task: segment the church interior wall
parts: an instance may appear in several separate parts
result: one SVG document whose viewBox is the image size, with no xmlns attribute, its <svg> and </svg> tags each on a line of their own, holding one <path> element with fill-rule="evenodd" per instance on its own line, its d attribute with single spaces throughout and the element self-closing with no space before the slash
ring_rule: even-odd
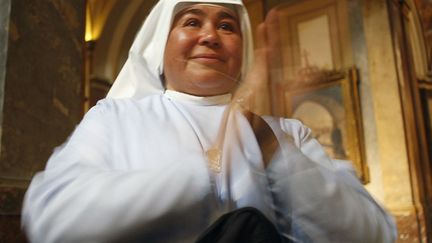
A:
<svg viewBox="0 0 432 243">
<path fill-rule="evenodd" d="M 399 234 L 401 242 L 419 242 L 418 227 L 412 226 L 417 224 L 411 188 L 411 182 L 409 170 L 404 128 L 404 123 L 401 108 L 402 107 L 399 90 L 397 73 L 392 41 L 387 6 L 385 1 L 365 1 L 364 10 L 364 15 L 365 31 L 368 49 L 368 54 L 369 72 L 371 83 L 371 100 L 373 104 L 376 130 L 376 140 L 374 146 L 374 154 L 370 155 L 375 159 L 369 161 L 371 172 L 375 176 L 372 180 L 380 180 L 383 203 L 389 208 L 396 217 L 410 221 L 408 228 L 405 222 L 399 224 Z M 378 162 L 380 165 L 373 165 Z M 374 191 L 373 184 L 371 190 Z"/>
<path fill-rule="evenodd" d="M 83 40 L 85 0 L 60 1 L 56 0 L 41 1 L 21 0 L 13 0 L 11 4 L 7 58 L 5 78 L 1 152 L 0 153 L 0 242 L 25 242 L 25 238 L 20 231 L 20 214 L 22 198 L 30 180 L 34 173 L 44 168 L 46 162 L 53 149 L 64 141 L 82 117 Z"/>
</svg>

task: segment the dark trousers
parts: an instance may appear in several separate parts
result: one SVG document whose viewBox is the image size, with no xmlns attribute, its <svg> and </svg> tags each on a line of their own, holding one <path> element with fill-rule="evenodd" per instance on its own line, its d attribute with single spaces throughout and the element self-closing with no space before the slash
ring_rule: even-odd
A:
<svg viewBox="0 0 432 243">
<path fill-rule="evenodd" d="M 244 242 L 253 243 L 281 243 L 287 241 L 283 241 L 276 228 L 259 210 L 251 207 L 238 209 L 223 215 L 200 235 L 196 243 L 240 243 Z"/>
</svg>

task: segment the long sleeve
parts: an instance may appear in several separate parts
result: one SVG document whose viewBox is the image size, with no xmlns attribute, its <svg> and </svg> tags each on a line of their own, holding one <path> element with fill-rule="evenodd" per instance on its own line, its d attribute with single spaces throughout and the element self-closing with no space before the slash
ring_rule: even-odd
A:
<svg viewBox="0 0 432 243">
<path fill-rule="evenodd" d="M 177 158 L 176 163 L 150 167 L 153 169 L 125 170 L 117 169 L 112 163 L 127 163 L 123 161 L 112 161 L 115 149 L 112 142 L 111 119 L 104 104 L 99 104 L 88 113 L 67 142 L 53 154 L 49 160 L 45 171 L 37 174 L 32 181 L 25 198 L 23 212 L 23 224 L 32 242 L 40 243 L 61 242 L 111 242 L 126 236 L 132 237 L 139 235 L 152 242 L 159 242 L 151 237 L 162 241 L 169 231 L 172 236 L 180 224 L 182 229 L 179 235 L 195 230 L 197 225 L 205 225 L 202 221 L 211 204 L 211 191 L 208 181 L 207 170 L 204 163 L 195 163 L 187 158 Z M 155 161 L 143 161 L 143 163 L 159 163 L 155 157 Z M 183 223 L 187 216 L 188 224 Z"/>
<path fill-rule="evenodd" d="M 396 228 L 392 219 L 373 199 L 367 192 L 352 172 L 348 170 L 349 166 L 340 164 L 330 160 L 316 140 L 311 137 L 310 130 L 297 121 L 283 120 L 270 122 L 273 128 L 281 130 L 277 134 L 282 149 L 276 154 L 267 170 L 268 179 L 278 217 L 278 226 L 293 238 L 303 242 L 348 242 L 352 243 L 359 242 L 377 243 L 394 242 L 396 235 Z"/>
</svg>

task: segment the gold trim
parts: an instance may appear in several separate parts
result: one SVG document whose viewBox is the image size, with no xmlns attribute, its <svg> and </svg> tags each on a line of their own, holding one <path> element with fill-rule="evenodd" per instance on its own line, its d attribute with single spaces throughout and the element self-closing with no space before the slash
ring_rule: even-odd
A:
<svg viewBox="0 0 432 243">
<path fill-rule="evenodd" d="M 208 163 L 209 168 L 212 172 L 219 173 L 221 172 L 221 163 L 222 151 L 219 149 L 210 149 L 206 151 L 206 155 Z"/>
</svg>

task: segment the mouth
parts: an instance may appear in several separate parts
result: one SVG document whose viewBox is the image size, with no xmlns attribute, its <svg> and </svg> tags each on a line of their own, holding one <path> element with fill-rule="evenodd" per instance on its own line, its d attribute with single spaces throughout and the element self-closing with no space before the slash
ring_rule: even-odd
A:
<svg viewBox="0 0 432 243">
<path fill-rule="evenodd" d="M 209 63 L 216 63 L 225 62 L 225 61 L 220 55 L 214 54 L 199 54 L 191 57 L 192 60 L 200 62 Z"/>
</svg>

